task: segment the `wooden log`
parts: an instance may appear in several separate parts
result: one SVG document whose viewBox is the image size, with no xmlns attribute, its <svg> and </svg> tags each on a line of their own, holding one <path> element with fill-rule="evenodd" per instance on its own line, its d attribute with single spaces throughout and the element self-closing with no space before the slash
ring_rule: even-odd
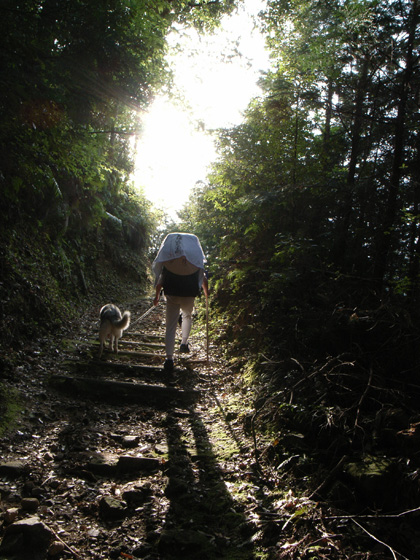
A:
<svg viewBox="0 0 420 560">
<path fill-rule="evenodd" d="M 123 356 L 127 356 L 135 358 L 148 358 L 157 359 L 162 361 L 163 357 L 162 354 L 150 352 L 145 352 L 137 351 L 133 350 L 135 351 L 130 351 L 124 352 Z"/>
<path fill-rule="evenodd" d="M 164 340 L 165 336 L 164 335 L 156 334 L 146 334 L 143 332 L 136 331 L 132 331 L 128 330 L 129 331 L 125 331 L 124 336 L 127 338 L 140 338 L 146 341 L 151 340 Z"/>
<path fill-rule="evenodd" d="M 156 358 L 161 360 L 163 359 L 163 355 L 158 353 L 148 352 L 139 352 L 135 350 L 119 350 L 118 355 L 118 357 L 123 357 L 140 358 L 138 357 Z M 117 357 L 117 354 L 108 352 L 108 353 L 104 352 L 102 358 L 106 357 L 106 354 L 108 354 L 108 357 L 112 358 L 113 357 Z"/>
<path fill-rule="evenodd" d="M 205 358 L 182 358 L 181 361 L 186 364 L 188 365 L 197 364 L 202 364 L 207 363 L 207 359 Z"/>
<path fill-rule="evenodd" d="M 151 374 L 168 377 L 161 366 L 126 363 L 118 361 L 105 361 L 97 359 L 90 362 L 82 362 L 77 365 L 77 370 L 85 372 L 90 369 L 101 370 L 101 373 L 112 371 L 120 372 L 132 376 L 148 374 Z M 162 359 L 161 355 L 159 359 Z"/>
<path fill-rule="evenodd" d="M 165 345 L 164 344 L 160 344 L 149 342 L 133 340 L 125 340 L 119 339 L 118 344 L 119 348 L 123 346 L 139 346 L 149 348 L 165 349 Z M 93 345 L 97 346 L 99 345 L 99 341 L 95 340 Z M 110 349 L 108 343 L 107 343 L 104 348 L 106 350 Z"/>
<path fill-rule="evenodd" d="M 53 375 L 50 382 L 58 389 L 70 392 L 75 392 L 80 396 L 85 395 L 85 396 L 109 399 L 113 401 L 134 402 L 158 405 L 170 406 L 173 401 L 184 403 L 191 403 L 198 399 L 200 392 L 195 390 L 184 390 L 172 387 L 157 385 L 109 380 L 87 377 L 75 377 L 63 375 Z"/>
<path fill-rule="evenodd" d="M 148 376 L 152 375 L 158 378 L 167 379 L 167 374 L 161 366 L 140 364 L 135 364 L 127 362 L 115 361 L 119 358 L 115 355 L 116 360 L 106 361 L 102 359 L 94 359 L 90 361 L 77 361 L 71 362 L 67 360 L 63 365 L 65 366 L 67 371 L 72 372 L 80 372 L 83 374 L 89 373 L 91 375 L 106 375 L 111 372 L 120 373 L 132 377 Z"/>
<path fill-rule="evenodd" d="M 152 348 L 164 349 L 165 345 L 162 344 L 148 343 L 144 341 L 122 340 L 120 339 L 118 343 L 119 347 L 124 346 L 128 346 Z"/>
</svg>

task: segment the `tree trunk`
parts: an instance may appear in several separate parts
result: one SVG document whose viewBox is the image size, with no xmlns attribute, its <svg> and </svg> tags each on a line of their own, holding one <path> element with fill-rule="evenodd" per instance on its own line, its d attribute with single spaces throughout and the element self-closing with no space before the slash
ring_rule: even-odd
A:
<svg viewBox="0 0 420 560">
<path fill-rule="evenodd" d="M 330 167 L 331 133 L 331 124 L 333 108 L 332 106 L 332 102 L 334 90 L 334 86 L 332 80 L 329 80 L 328 84 L 326 104 L 325 113 L 325 124 L 323 134 L 323 161 L 324 159 L 323 167 L 324 173 L 330 172 Z"/>
<path fill-rule="evenodd" d="M 417 157 L 413 169 L 413 191 L 414 189 L 413 198 L 412 221 L 410 235 L 409 258 L 409 273 L 408 273 L 410 284 L 410 296 L 412 300 L 417 300 L 418 296 L 419 282 L 420 258 L 420 225 L 419 221 L 420 201 L 420 134 L 417 134 Z"/>
<path fill-rule="evenodd" d="M 413 51 L 418 20 L 418 0 L 413 0 L 409 26 L 409 33 L 407 41 L 407 49 L 405 59 L 405 69 L 401 77 L 400 93 L 397 108 L 397 115 L 395 123 L 394 148 L 394 154 L 390 179 L 389 183 L 387 203 L 383 217 L 381 230 L 378 233 L 376 247 L 376 255 L 374 269 L 374 278 L 376 282 L 378 290 L 382 291 L 384 281 L 387 271 L 389 256 L 395 240 L 395 235 L 393 235 L 393 228 L 395 224 L 399 207 L 398 199 L 402 166 L 404 161 L 405 141 L 405 129 L 406 109 L 410 83 L 413 73 L 414 60 L 413 55 Z"/>
<path fill-rule="evenodd" d="M 334 249 L 334 260 L 340 261 L 346 253 L 348 233 L 350 226 L 350 222 L 352 211 L 353 194 L 356 177 L 357 162 L 359 157 L 361 132 L 363 127 L 364 105 L 369 82 L 368 71 L 370 62 L 370 58 L 368 57 L 363 60 L 361 70 L 360 78 L 358 81 L 358 88 L 356 92 L 354 107 L 354 117 L 351 132 L 351 146 L 350 157 L 342 206 L 337 226 L 336 241 Z"/>
</svg>

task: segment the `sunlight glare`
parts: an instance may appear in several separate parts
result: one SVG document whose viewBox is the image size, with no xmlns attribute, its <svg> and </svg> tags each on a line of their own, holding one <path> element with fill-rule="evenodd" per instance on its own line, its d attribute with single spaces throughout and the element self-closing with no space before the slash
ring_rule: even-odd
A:
<svg viewBox="0 0 420 560">
<path fill-rule="evenodd" d="M 202 175 L 209 162 L 216 157 L 215 148 L 211 137 L 193 129 L 184 111 L 174 105 L 168 98 L 161 97 L 155 100 L 152 111 L 146 115 L 143 123 L 144 131 L 137 152 L 136 167 L 141 171 L 137 178 L 143 184 L 146 197 L 159 207 L 167 210 L 178 209 L 187 201 L 191 188 Z"/>
<path fill-rule="evenodd" d="M 149 200 L 175 218 L 177 212 L 187 201 L 192 188 L 200 181 L 205 181 L 209 164 L 216 159 L 214 140 L 210 134 L 213 129 L 238 125 L 242 120 L 244 111 L 252 98 L 261 94 L 257 83 L 262 71 L 268 68 L 268 54 L 264 47 L 264 38 L 254 29 L 253 18 L 264 6 L 264 0 L 245 0 L 244 7 L 234 14 L 223 19 L 221 28 L 211 35 L 201 36 L 194 30 L 178 30 L 168 37 L 169 47 L 168 62 L 174 75 L 174 89 L 178 102 L 166 96 L 157 97 L 146 115 L 141 118 L 142 134 L 137 145 L 135 184 L 141 187 Z"/>
</svg>

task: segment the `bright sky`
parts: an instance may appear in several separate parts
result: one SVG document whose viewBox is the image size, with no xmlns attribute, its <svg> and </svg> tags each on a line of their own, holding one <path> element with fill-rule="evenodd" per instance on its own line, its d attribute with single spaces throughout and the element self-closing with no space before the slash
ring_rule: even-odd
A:
<svg viewBox="0 0 420 560">
<path fill-rule="evenodd" d="M 253 19 L 264 6 L 264 0 L 246 0 L 238 12 L 223 19 L 222 27 L 213 35 L 201 37 L 194 31 L 169 37 L 171 48 L 168 60 L 174 73 L 175 89 L 183 99 L 183 103 L 172 101 L 166 96 L 157 97 L 148 113 L 142 117 L 143 134 L 137 145 L 135 184 L 143 187 L 146 197 L 174 218 L 177 212 L 187 201 L 191 190 L 197 182 L 205 179 L 208 165 L 216 158 L 214 143 L 210 133 L 211 129 L 239 124 L 242 120 L 242 114 L 251 99 L 260 93 L 257 83 L 261 71 L 269 68 L 268 55 L 264 48 L 264 38 L 255 30 Z M 181 50 L 175 48 L 179 43 Z"/>
</svg>

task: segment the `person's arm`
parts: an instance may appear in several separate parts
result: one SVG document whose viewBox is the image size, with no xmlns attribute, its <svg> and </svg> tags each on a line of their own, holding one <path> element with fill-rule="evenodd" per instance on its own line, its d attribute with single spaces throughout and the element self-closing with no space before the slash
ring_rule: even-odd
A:
<svg viewBox="0 0 420 560">
<path fill-rule="evenodd" d="M 158 305 L 160 299 L 160 295 L 162 288 L 162 283 L 158 283 L 156 286 L 156 288 L 155 297 L 153 301 L 153 305 L 156 306 Z"/>
</svg>

